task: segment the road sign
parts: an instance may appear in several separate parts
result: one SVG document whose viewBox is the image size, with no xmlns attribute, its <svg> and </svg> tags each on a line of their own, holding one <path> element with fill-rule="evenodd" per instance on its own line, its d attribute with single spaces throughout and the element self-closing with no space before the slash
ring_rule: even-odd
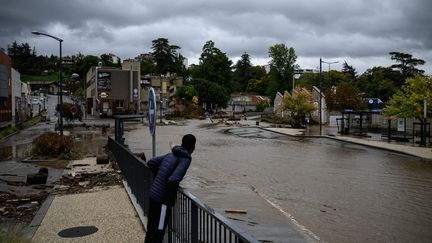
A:
<svg viewBox="0 0 432 243">
<path fill-rule="evenodd" d="M 75 105 L 70 108 L 70 111 L 74 116 L 77 112 L 77 108 Z"/>
<path fill-rule="evenodd" d="M 149 126 L 150 134 L 153 135 L 155 134 L 156 126 L 156 99 L 155 92 L 153 88 L 151 88 L 149 89 L 148 98 L 148 110 Z"/>
</svg>

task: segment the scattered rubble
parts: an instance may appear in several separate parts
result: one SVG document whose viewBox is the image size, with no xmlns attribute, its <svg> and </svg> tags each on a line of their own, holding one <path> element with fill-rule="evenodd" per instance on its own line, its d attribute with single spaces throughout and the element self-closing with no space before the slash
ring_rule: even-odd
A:
<svg viewBox="0 0 432 243">
<path fill-rule="evenodd" d="M 16 195 L 11 193 L 5 192 L 0 192 L 0 223 L 2 223 L 10 221 L 14 221 L 18 223 L 30 223 L 40 206 L 49 194 L 47 191 L 42 191 L 36 194 L 22 195 Z"/>
<path fill-rule="evenodd" d="M 46 168 L 41 168 L 38 173 L 32 174 L 28 174 L 27 177 L 27 181 L 26 179 L 27 184 L 31 185 L 40 184 L 46 184 L 48 175 L 48 169 Z"/>
<path fill-rule="evenodd" d="M 104 154 L 102 155 L 98 155 L 96 159 L 96 164 L 108 164 L 109 162 L 109 160 L 108 155 Z"/>
<path fill-rule="evenodd" d="M 96 157 L 73 161 L 70 163 L 65 174 L 53 185 L 46 185 L 46 178 L 49 169 L 43 168 L 36 174 L 29 174 L 27 177 L 27 183 L 23 182 L 0 179 L 8 184 L 16 186 L 30 186 L 34 189 L 42 190 L 38 193 L 23 195 L 18 195 L 7 192 L 0 192 L 0 224 L 9 222 L 26 224 L 30 223 L 34 216 L 50 193 L 57 194 L 69 194 L 87 192 L 101 189 L 112 186 L 122 185 L 122 176 L 120 171 L 115 163 L 103 162 L 106 164 L 98 164 Z M 107 161 L 109 156 L 104 156 Z"/>
<path fill-rule="evenodd" d="M 73 175 L 64 175 L 60 180 L 60 186 L 54 190 L 56 194 L 69 194 L 86 192 L 91 191 L 96 187 L 105 187 L 118 185 L 122 185 L 122 177 L 120 171 L 113 171 L 109 172 L 85 173 Z"/>
</svg>

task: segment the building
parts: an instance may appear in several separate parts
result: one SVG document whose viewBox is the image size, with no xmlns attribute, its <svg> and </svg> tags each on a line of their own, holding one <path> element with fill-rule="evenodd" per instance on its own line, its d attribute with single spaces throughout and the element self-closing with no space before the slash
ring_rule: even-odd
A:
<svg viewBox="0 0 432 243">
<path fill-rule="evenodd" d="M 86 90 L 86 112 L 98 117 L 105 116 L 109 116 L 121 114 L 134 114 L 140 111 L 139 110 L 140 98 L 138 93 L 139 89 L 139 75 L 140 65 L 138 61 L 129 61 L 122 66 L 126 69 L 124 70 L 119 68 L 96 66 L 91 67 L 86 76 L 87 89 Z"/>
<path fill-rule="evenodd" d="M 313 85 L 312 94 L 312 102 L 313 104 L 316 109 L 315 110 L 311 115 L 312 115 L 312 119 L 318 122 L 320 121 L 320 97 L 321 99 L 321 120 L 322 124 L 327 124 L 328 120 L 328 118 L 326 102 L 324 93 L 317 87 Z"/>
<path fill-rule="evenodd" d="M 141 108 L 141 112 L 147 110 L 148 92 L 149 88 L 151 87 L 155 90 L 157 105 L 158 114 L 160 114 L 159 108 L 162 107 L 163 112 L 171 112 L 177 104 L 175 97 L 176 92 L 179 87 L 183 86 L 184 81 L 182 77 L 177 76 L 168 74 L 159 76 L 151 75 L 153 76 L 148 75 L 141 77 L 140 84 L 140 94 L 141 100 L 140 104 Z M 159 103 L 162 99 L 162 104 Z"/>
<path fill-rule="evenodd" d="M 59 86 L 57 81 L 28 81 L 28 83 L 30 90 L 37 94 L 42 93 L 54 94 L 58 94 L 59 90 Z M 64 88 L 64 84 L 61 86 Z M 65 91 L 63 88 L 63 92 L 65 92 Z"/>
<path fill-rule="evenodd" d="M 277 116 L 278 115 L 282 116 L 283 112 L 282 114 L 283 108 L 282 110 L 283 100 L 283 95 L 279 92 L 277 92 L 274 99 L 273 106 L 274 112 Z"/>
<path fill-rule="evenodd" d="M 0 127 L 6 126 L 12 124 L 12 77 L 11 58 L 0 48 Z"/>
<path fill-rule="evenodd" d="M 269 97 L 265 96 L 251 94 L 247 94 L 235 93 L 230 95 L 230 100 L 228 101 L 227 108 L 221 110 L 227 113 L 228 115 L 232 115 L 240 113 L 244 113 L 250 111 L 256 111 L 258 103 L 262 101 L 267 101 L 265 102 L 270 103 L 270 101 Z"/>
</svg>

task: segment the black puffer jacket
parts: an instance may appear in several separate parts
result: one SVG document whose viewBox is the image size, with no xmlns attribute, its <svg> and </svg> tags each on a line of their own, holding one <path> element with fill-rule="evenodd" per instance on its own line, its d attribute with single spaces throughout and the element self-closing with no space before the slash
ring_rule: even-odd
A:
<svg viewBox="0 0 432 243">
<path fill-rule="evenodd" d="M 150 189 L 150 193 L 149 197 L 153 200 L 170 206 L 174 205 L 176 197 L 176 193 L 180 182 L 183 178 L 192 160 L 191 156 L 187 150 L 180 146 L 175 146 L 172 150 L 172 152 L 162 156 L 154 157 L 146 163 L 151 170 L 154 176 L 154 180 L 152 184 Z"/>
</svg>

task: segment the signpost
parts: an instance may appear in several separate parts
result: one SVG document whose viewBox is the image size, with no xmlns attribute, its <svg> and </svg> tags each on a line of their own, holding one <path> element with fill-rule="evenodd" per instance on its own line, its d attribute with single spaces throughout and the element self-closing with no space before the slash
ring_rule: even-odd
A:
<svg viewBox="0 0 432 243">
<path fill-rule="evenodd" d="M 153 88 L 151 88 L 149 89 L 148 98 L 148 111 L 149 125 L 149 129 L 150 133 L 152 136 L 152 154 L 154 158 L 156 155 L 156 141 L 155 137 L 156 125 L 156 99 L 155 92 Z"/>
<path fill-rule="evenodd" d="M 71 112 L 73 117 L 72 122 L 74 119 L 75 115 L 77 112 L 77 108 L 74 104 L 70 109 L 70 113 Z"/>
</svg>

